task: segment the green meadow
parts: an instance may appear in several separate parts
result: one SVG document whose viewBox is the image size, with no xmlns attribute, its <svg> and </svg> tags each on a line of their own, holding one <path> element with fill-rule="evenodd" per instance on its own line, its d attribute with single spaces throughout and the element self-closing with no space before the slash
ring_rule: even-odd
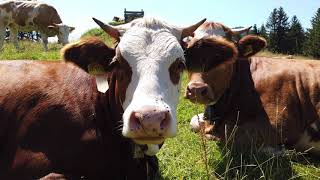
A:
<svg viewBox="0 0 320 180">
<path fill-rule="evenodd" d="M 202 179 L 206 180 L 221 179 L 234 179 L 238 180 L 247 179 L 251 180 L 256 179 L 270 179 L 279 180 L 294 179 L 311 180 L 320 179 L 320 160 L 314 157 L 310 157 L 304 153 L 287 150 L 281 155 L 268 155 L 259 152 L 259 148 L 254 146 L 246 151 L 238 151 L 236 147 L 232 146 L 232 140 L 229 147 L 214 141 L 208 141 L 200 135 L 190 131 L 189 122 L 192 116 L 202 112 L 204 107 L 199 105 L 195 105 L 191 103 L 183 97 L 185 90 L 184 88 L 187 83 L 186 74 L 183 77 L 179 105 L 177 110 L 178 126 L 178 132 L 177 137 L 167 140 L 158 154 L 160 169 L 158 179 L 164 179 L 169 180 L 173 179 L 184 180 L 193 180 Z M 17 59 L 38 60 L 59 60 L 61 45 L 53 44 L 49 44 L 49 52 L 44 52 L 42 45 L 43 44 L 25 41 L 20 43 L 22 50 L 17 51 L 12 44 L 6 43 L 4 47 L 0 52 L 0 60 L 13 60 Z M 110 45 L 112 43 L 109 37 L 96 28 L 87 32 L 84 36 L 99 36 L 103 39 Z M 269 52 L 264 52 L 259 55 L 271 57 L 280 56 Z"/>
</svg>

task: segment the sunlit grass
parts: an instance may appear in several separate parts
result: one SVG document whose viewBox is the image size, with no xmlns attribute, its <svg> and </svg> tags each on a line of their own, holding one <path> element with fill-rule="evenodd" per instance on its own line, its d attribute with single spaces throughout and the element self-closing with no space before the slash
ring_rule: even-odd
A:
<svg viewBox="0 0 320 180">
<path fill-rule="evenodd" d="M 193 104 L 187 100 L 183 98 L 184 88 L 187 83 L 186 77 L 184 74 L 180 98 L 180 102 L 177 109 L 178 129 L 178 133 L 177 137 L 166 140 L 158 155 L 160 167 L 161 179 L 197 180 L 199 179 L 207 180 L 208 175 L 206 167 L 208 167 L 210 179 L 222 179 L 231 180 L 235 179 L 239 180 L 244 179 L 273 179 L 277 180 L 288 179 L 305 179 L 307 180 L 320 179 L 320 162 L 314 158 L 306 157 L 303 154 L 292 151 L 287 151 L 283 156 L 277 156 L 267 155 L 259 152 L 254 148 L 242 153 L 234 147 L 230 146 L 226 147 L 213 141 L 205 141 L 205 148 L 203 144 L 201 136 L 190 131 L 189 122 L 192 116 L 203 112 L 204 108 L 203 106 Z M 18 51 L 10 44 L 5 44 L 4 48 L 0 53 L 0 59 L 22 59 L 45 60 L 56 60 L 61 58 L 59 52 L 62 45 L 50 44 L 48 53 L 43 50 L 42 44 L 38 43 L 24 42 L 20 43 L 24 50 Z M 276 57 L 281 55 L 264 52 L 259 55 L 271 57 Z M 101 33 L 100 31 L 94 31 L 85 35 L 93 35 Z M 102 39 L 109 42 L 110 38 L 106 36 Z M 204 159 L 204 147 L 207 152 Z"/>
</svg>

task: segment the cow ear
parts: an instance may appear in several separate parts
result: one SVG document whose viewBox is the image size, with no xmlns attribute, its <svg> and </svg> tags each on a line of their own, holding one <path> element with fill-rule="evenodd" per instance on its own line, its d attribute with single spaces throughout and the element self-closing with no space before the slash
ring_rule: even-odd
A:
<svg viewBox="0 0 320 180">
<path fill-rule="evenodd" d="M 267 44 L 265 39 L 261 37 L 254 35 L 248 35 L 244 37 L 238 42 L 239 57 L 242 57 L 247 58 L 256 54 L 266 47 Z"/>
<path fill-rule="evenodd" d="M 89 38 L 85 38 L 73 43 L 71 43 L 63 47 L 61 51 L 61 55 L 64 60 L 69 62 L 73 62 L 74 63 L 87 72 L 89 72 L 91 66 L 92 67 L 100 67 L 95 69 L 101 71 L 107 71 L 109 65 L 115 55 L 115 50 L 111 48 L 108 47 L 103 41 L 98 38 L 92 37 Z"/>
<path fill-rule="evenodd" d="M 186 64 L 188 69 L 192 71 L 195 70 L 207 70 L 222 63 L 233 63 L 238 54 L 238 51 L 234 44 L 228 41 L 223 39 L 211 38 L 203 38 L 197 41 L 194 37 L 188 44 L 188 46 L 185 55 L 186 53 Z"/>
</svg>

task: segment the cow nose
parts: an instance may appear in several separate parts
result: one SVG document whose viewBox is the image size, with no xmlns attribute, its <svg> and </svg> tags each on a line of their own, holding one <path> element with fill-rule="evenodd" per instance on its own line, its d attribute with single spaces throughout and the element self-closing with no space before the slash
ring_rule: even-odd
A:
<svg viewBox="0 0 320 180">
<path fill-rule="evenodd" d="M 209 88 L 208 84 L 199 82 L 193 82 L 195 83 L 191 83 L 187 86 L 186 97 L 190 99 L 194 99 L 211 98 L 208 96 L 210 96 L 209 92 Z"/>
<path fill-rule="evenodd" d="M 145 106 L 134 112 L 133 111 L 130 117 L 130 123 L 131 131 L 137 131 L 135 132 L 143 131 L 144 136 L 159 137 L 163 136 L 165 131 L 168 129 L 170 121 L 170 115 L 168 110 L 164 110 L 157 108 L 159 107 L 151 106 Z"/>
</svg>

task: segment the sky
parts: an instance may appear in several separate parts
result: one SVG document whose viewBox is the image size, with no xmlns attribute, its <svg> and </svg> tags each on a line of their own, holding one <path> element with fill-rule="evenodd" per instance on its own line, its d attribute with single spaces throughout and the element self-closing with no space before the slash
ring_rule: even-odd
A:
<svg viewBox="0 0 320 180">
<path fill-rule="evenodd" d="M 143 9 L 146 16 L 150 16 L 159 18 L 169 23 L 179 26 L 187 26 L 197 22 L 204 18 L 210 21 L 220 22 L 230 27 L 234 27 L 241 26 L 246 27 L 255 24 L 260 27 L 262 23 L 266 23 L 267 19 L 274 8 L 278 8 L 282 6 L 290 19 L 294 14 L 298 17 L 304 28 L 311 28 L 310 22 L 320 5 L 320 0 L 191 0 L 111 0 L 40 0 L 52 5 L 56 8 L 64 23 L 77 28 L 70 36 L 71 41 L 77 39 L 86 31 L 97 26 L 90 18 L 95 17 L 105 22 L 111 21 L 114 16 L 123 17 L 125 7 L 129 11 L 139 11 Z"/>
</svg>

